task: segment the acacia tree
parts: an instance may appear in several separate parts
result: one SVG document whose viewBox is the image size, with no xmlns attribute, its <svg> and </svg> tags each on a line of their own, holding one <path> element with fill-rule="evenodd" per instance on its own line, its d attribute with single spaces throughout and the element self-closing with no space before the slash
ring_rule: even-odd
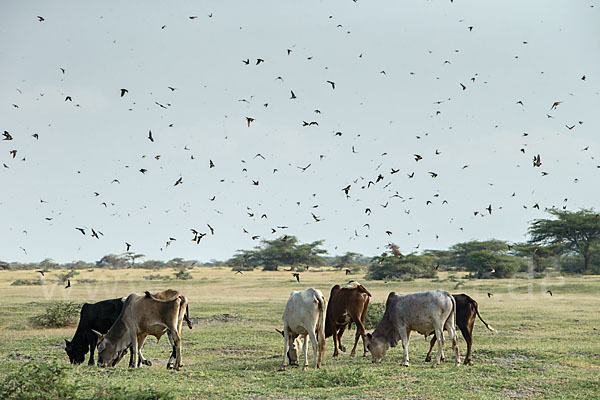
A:
<svg viewBox="0 0 600 400">
<path fill-rule="evenodd" d="M 590 209 L 583 209 L 577 212 L 563 211 L 556 209 L 550 209 L 546 211 L 551 214 L 556 219 L 536 219 L 527 230 L 531 237 L 528 243 L 535 243 L 560 245 L 563 253 L 574 252 L 582 256 L 584 260 L 584 264 L 583 273 L 590 273 L 590 259 L 595 249 L 600 241 L 600 215 Z"/>
</svg>

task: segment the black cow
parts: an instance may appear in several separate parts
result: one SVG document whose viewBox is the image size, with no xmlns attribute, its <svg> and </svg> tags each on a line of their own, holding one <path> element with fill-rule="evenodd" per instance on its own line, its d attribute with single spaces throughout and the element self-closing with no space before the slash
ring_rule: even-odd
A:
<svg viewBox="0 0 600 400">
<path fill-rule="evenodd" d="M 97 335 L 91 331 L 92 329 L 105 334 L 113 324 L 121 312 L 124 303 L 124 299 L 118 298 L 117 299 L 105 300 L 93 304 L 85 303 L 82 307 L 78 326 L 72 341 L 65 339 L 66 346 L 65 350 L 72 364 L 79 364 L 83 362 L 88 351 L 90 351 L 89 365 L 94 365 L 94 353 L 98 340 Z"/>
<path fill-rule="evenodd" d="M 496 332 L 496 330 L 486 323 L 479 314 L 477 302 L 469 296 L 465 294 L 454 294 L 453 296 L 456 302 L 456 324 L 460 330 L 467 344 L 467 352 L 464 363 L 466 365 L 472 365 L 472 348 L 473 328 L 476 317 L 478 317 L 482 321 L 486 328 L 492 332 Z M 430 348 L 425 361 L 431 361 L 431 356 L 432 350 L 436 342 L 435 334 L 430 343 Z"/>
</svg>

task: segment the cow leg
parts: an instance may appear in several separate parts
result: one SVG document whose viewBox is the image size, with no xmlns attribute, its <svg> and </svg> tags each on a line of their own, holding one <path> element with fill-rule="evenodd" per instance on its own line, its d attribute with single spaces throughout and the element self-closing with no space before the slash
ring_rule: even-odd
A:
<svg viewBox="0 0 600 400">
<path fill-rule="evenodd" d="M 362 328 L 362 332 L 361 337 L 362 335 L 363 348 L 364 352 L 362 357 L 366 357 L 368 352 L 365 341 L 366 331 L 364 325 L 364 323 L 368 309 L 369 305 L 369 300 L 368 297 L 364 305 L 360 320 L 361 322 Z"/>
<path fill-rule="evenodd" d="M 470 324 L 466 327 L 461 326 L 459 327 L 467 345 L 467 351 L 464 362 L 465 365 L 473 365 L 472 356 L 472 334 L 474 319 L 473 319 Z"/>
<path fill-rule="evenodd" d="M 427 353 L 425 361 L 427 362 L 431 361 L 431 356 L 433 348 L 436 342 L 436 338 L 434 333 L 433 337 L 430 342 L 430 347 L 428 353 Z"/>
<path fill-rule="evenodd" d="M 407 329 L 400 329 L 400 334 L 402 342 L 403 350 L 403 361 L 402 365 L 407 367 L 409 366 L 409 362 L 408 347 L 410 339 L 410 331 Z"/>
<path fill-rule="evenodd" d="M 139 359 L 138 364 L 140 363 L 144 365 L 151 366 L 152 366 L 152 362 L 151 361 L 146 359 L 143 355 L 143 346 L 144 346 L 147 335 L 141 335 L 138 339 L 139 343 L 140 341 L 139 348 Z"/>
<path fill-rule="evenodd" d="M 89 343 L 90 357 L 88 363 L 88 365 L 94 365 L 94 354 L 98 340 L 98 337 L 95 335 L 91 336 L 89 336 Z"/>
<path fill-rule="evenodd" d="M 346 352 L 346 348 L 345 347 L 342 343 L 342 337 L 346 329 L 347 325 L 343 325 L 339 328 L 338 335 L 338 342 L 339 350 L 343 352 Z"/>
<path fill-rule="evenodd" d="M 183 365 L 182 364 L 182 360 L 181 353 L 182 349 L 181 338 L 179 333 L 176 329 L 172 329 L 171 332 L 171 336 L 173 340 L 173 346 L 175 347 L 176 351 L 176 357 L 174 367 L 174 369 L 178 371 L 182 369 Z"/>
<path fill-rule="evenodd" d="M 333 357 L 337 357 L 339 354 L 338 349 L 338 345 L 339 339 L 337 331 L 337 327 L 334 326 L 333 331 L 333 335 L 332 333 L 334 344 L 334 350 Z"/>
<path fill-rule="evenodd" d="M 452 350 L 454 351 L 456 358 L 456 366 L 460 365 L 460 355 L 458 345 L 458 338 L 457 333 L 454 326 L 454 321 L 450 322 L 452 323 L 446 322 L 446 328 L 449 332 L 450 338 L 452 345 Z"/>
<path fill-rule="evenodd" d="M 444 340 L 443 331 L 441 327 L 435 327 L 435 329 L 434 333 L 436 337 L 436 339 L 438 343 L 438 349 L 435 362 L 432 364 L 432 368 L 434 368 L 438 366 L 443 356 L 443 350 Z"/>
<path fill-rule="evenodd" d="M 283 328 L 284 336 L 284 341 L 283 360 L 282 365 L 280 369 L 280 371 L 285 371 L 286 369 L 288 347 L 290 336 L 286 324 L 284 324 L 284 330 Z"/>
<path fill-rule="evenodd" d="M 176 347 L 175 347 L 171 332 L 168 328 L 167 330 L 167 336 L 170 343 L 172 347 L 172 351 L 170 356 L 167 362 L 166 368 L 169 369 L 173 369 L 175 360 L 176 358 Z"/>
<path fill-rule="evenodd" d="M 355 321 L 356 329 L 355 340 L 353 348 L 350 355 L 354 357 L 356 353 L 356 349 L 359 338 L 362 338 L 363 342 L 363 346 L 364 344 L 365 331 L 364 326 L 358 317 Z M 365 348 L 364 355 L 362 356 L 366 356 L 366 346 Z"/>
<path fill-rule="evenodd" d="M 129 367 L 134 368 L 136 368 L 138 354 L 139 354 L 137 335 L 133 334 L 131 340 L 131 349 L 132 355 L 130 359 L 130 362 Z"/>
<path fill-rule="evenodd" d="M 308 366 L 307 353 L 308 348 L 307 347 L 307 341 L 309 335 L 310 337 L 310 341 L 312 345 L 313 349 L 313 368 L 319 368 L 321 363 L 317 363 L 317 340 L 316 335 L 314 330 L 309 330 L 309 334 L 305 336 L 304 341 L 304 368 L 305 370 Z"/>
</svg>

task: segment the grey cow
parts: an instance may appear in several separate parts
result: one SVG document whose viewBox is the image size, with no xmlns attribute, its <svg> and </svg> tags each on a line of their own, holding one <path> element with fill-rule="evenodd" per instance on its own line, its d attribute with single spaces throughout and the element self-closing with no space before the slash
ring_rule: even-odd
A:
<svg viewBox="0 0 600 400">
<path fill-rule="evenodd" d="M 452 344 L 452 348 L 456 355 L 456 362 L 459 366 L 460 359 L 457 336 L 455 330 L 455 324 L 456 302 L 452 295 L 445 291 L 439 290 L 433 291 L 420 292 L 404 295 L 399 295 L 394 292 L 390 293 L 387 299 L 385 312 L 381 320 L 378 324 L 373 334 L 369 333 L 366 338 L 367 349 L 372 353 L 372 362 L 380 362 L 390 346 L 395 347 L 401 338 L 403 347 L 403 366 L 409 366 L 408 346 L 411 331 L 416 331 L 424 335 L 434 332 L 438 343 L 438 349 L 436 360 L 432 366 L 437 367 L 443 355 L 443 347 L 444 343 L 443 330 L 446 329 L 449 333 Z"/>
</svg>

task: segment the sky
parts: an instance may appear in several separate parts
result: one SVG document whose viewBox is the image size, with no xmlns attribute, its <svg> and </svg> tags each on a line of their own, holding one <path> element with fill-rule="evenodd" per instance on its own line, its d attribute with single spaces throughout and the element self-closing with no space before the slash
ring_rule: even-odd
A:
<svg viewBox="0 0 600 400">
<path fill-rule="evenodd" d="M 123 254 L 127 248 L 150 259 L 222 260 L 266 241 L 294 234 L 302 242 L 323 241 L 331 256 L 351 251 L 369 255 L 381 254 L 388 243 L 396 243 L 403 253 L 445 248 L 462 241 L 496 239 L 518 242 L 527 241 L 527 228 L 534 219 L 550 217 L 545 209 L 599 209 L 600 147 L 600 1 L 592 1 L 349 1 L 106 1 L 100 2 L 7 0 L 0 5 L 0 132 L 4 132 L 0 145 L 0 260 L 11 262 L 98 260 L 106 254 Z M 192 229 L 206 236 L 196 243 Z"/>
</svg>

